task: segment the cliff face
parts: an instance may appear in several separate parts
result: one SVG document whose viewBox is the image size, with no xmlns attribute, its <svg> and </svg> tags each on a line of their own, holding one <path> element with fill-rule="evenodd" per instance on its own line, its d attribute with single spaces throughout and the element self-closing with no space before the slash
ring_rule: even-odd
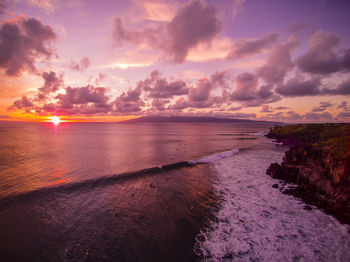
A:
<svg viewBox="0 0 350 262">
<path fill-rule="evenodd" d="M 286 153 L 281 165 L 275 163 L 271 164 L 266 173 L 274 178 L 283 180 L 289 183 L 296 183 L 298 187 L 291 189 L 283 190 L 283 192 L 294 195 L 301 198 L 307 203 L 315 205 L 336 216 L 342 222 L 350 224 L 350 135 L 349 137 L 350 126 L 345 124 L 326 124 L 322 125 L 298 125 L 292 126 L 276 127 L 270 131 L 267 137 L 276 139 L 284 144 L 288 144 L 291 148 Z"/>
</svg>

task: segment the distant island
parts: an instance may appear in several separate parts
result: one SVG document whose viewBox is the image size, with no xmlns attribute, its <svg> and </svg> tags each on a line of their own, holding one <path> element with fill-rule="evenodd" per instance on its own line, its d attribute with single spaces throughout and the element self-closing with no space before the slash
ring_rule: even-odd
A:
<svg viewBox="0 0 350 262">
<path fill-rule="evenodd" d="M 350 124 L 301 124 L 299 125 L 275 126 L 267 135 L 268 138 L 273 138 L 282 143 L 290 146 L 290 149 L 286 153 L 281 165 L 277 163 L 271 164 L 266 173 L 274 178 L 283 180 L 288 183 L 293 183 L 299 186 L 285 189 L 285 185 L 274 185 L 275 188 L 279 188 L 282 192 L 299 197 L 309 204 L 317 206 L 332 214 L 342 222 L 350 225 Z M 312 209 L 308 205 L 307 208 Z"/>
<path fill-rule="evenodd" d="M 121 122 L 124 123 L 144 123 L 151 122 L 149 123 L 155 122 L 160 123 L 158 122 L 173 123 L 268 123 L 275 124 L 279 122 L 260 121 L 243 119 L 223 118 L 210 117 L 188 116 L 143 116 L 141 117 L 132 119 Z"/>
</svg>

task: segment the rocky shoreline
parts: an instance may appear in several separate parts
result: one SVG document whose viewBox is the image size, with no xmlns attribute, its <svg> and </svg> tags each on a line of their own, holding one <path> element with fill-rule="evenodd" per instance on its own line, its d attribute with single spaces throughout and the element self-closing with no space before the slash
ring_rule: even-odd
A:
<svg viewBox="0 0 350 262">
<path fill-rule="evenodd" d="M 282 192 L 302 199 L 306 204 L 316 206 L 324 210 L 329 214 L 333 215 L 342 223 L 350 224 L 350 124 L 311 124 L 307 125 L 274 126 L 267 135 L 268 138 L 272 138 L 281 143 L 290 147 L 286 153 L 281 164 L 275 163 L 271 164 L 266 173 L 274 178 L 285 181 L 280 185 L 276 184 L 273 186 Z M 296 184 L 296 186 L 286 187 L 288 183 Z M 305 206 L 306 209 L 313 209 L 309 206 Z"/>
</svg>

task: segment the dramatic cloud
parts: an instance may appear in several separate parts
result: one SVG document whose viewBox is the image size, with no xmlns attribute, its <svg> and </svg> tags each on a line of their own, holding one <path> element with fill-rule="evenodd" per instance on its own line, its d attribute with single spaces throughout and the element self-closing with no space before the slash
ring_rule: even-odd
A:
<svg viewBox="0 0 350 262">
<path fill-rule="evenodd" d="M 231 99 L 235 101 L 247 101 L 252 100 L 255 98 L 255 94 L 258 84 L 258 78 L 255 74 L 251 73 L 243 73 L 237 76 L 237 86 L 235 90 L 231 95 Z"/>
<path fill-rule="evenodd" d="M 95 87 L 90 85 L 82 87 L 67 87 L 60 91 L 64 91 L 66 93 L 60 93 L 54 97 L 46 100 L 48 94 L 57 91 L 62 84 L 62 76 L 58 76 L 54 72 L 44 73 L 43 76 L 45 83 L 43 87 L 39 88 L 37 96 L 33 99 L 23 96 L 20 100 L 16 100 L 8 110 L 15 109 L 25 110 L 25 112 L 38 115 L 58 114 L 59 115 L 103 115 L 110 114 L 113 110 L 113 104 L 109 102 L 108 89 L 101 87 Z M 39 96 L 43 96 L 42 100 Z"/>
<path fill-rule="evenodd" d="M 51 41 L 56 40 L 56 35 L 50 26 L 44 25 L 38 20 L 34 18 L 30 18 L 28 19 L 23 19 L 16 22 L 5 22 L 0 29 L 0 68 L 4 69 L 7 75 L 13 76 L 18 75 L 23 71 L 27 70 L 32 72 L 36 71 L 35 62 L 38 59 L 49 59 L 53 54 L 53 52 L 49 45 Z"/>
<path fill-rule="evenodd" d="M 139 44 L 144 42 L 156 48 L 159 48 L 162 43 L 163 39 L 161 28 L 145 28 L 141 30 L 129 31 L 124 28 L 123 25 L 121 18 L 116 18 L 114 21 L 114 28 L 113 35 L 115 43 L 119 46 L 122 46 L 124 42 L 129 42 L 135 44 Z"/>
<path fill-rule="evenodd" d="M 147 92 L 148 97 L 152 98 L 156 98 L 167 99 L 174 97 L 172 96 L 183 95 L 188 94 L 188 87 L 187 89 L 186 84 L 184 81 L 176 80 L 178 81 L 169 82 L 164 78 L 161 77 L 159 72 L 157 71 L 153 71 L 148 79 L 147 79 L 138 83 L 138 87 L 142 87 L 145 92 Z"/>
<path fill-rule="evenodd" d="M 109 103 L 109 96 L 107 95 L 108 89 L 101 87 L 96 87 L 89 85 L 82 87 L 65 87 L 65 94 L 59 94 L 54 98 L 58 101 L 55 103 L 50 103 L 36 108 L 37 114 L 46 114 L 48 113 L 64 115 L 87 115 L 106 114 L 112 111 L 112 104 Z"/>
<path fill-rule="evenodd" d="M 177 14 L 167 26 L 167 30 L 169 45 L 169 51 L 173 61 L 176 63 L 180 63 L 184 61 L 190 49 L 196 46 L 200 43 L 210 43 L 213 38 L 221 31 L 221 26 L 218 17 L 218 13 L 216 9 L 213 5 L 207 5 L 203 2 L 194 0 L 186 4 L 179 10 Z"/>
<path fill-rule="evenodd" d="M 115 18 L 113 36 L 117 45 L 121 46 L 125 42 L 129 42 L 135 44 L 146 43 L 153 48 L 163 50 L 173 63 L 182 63 L 186 58 L 190 50 L 201 43 L 205 43 L 210 44 L 213 39 L 221 30 L 221 26 L 218 17 L 217 9 L 212 5 L 207 5 L 204 1 L 195 0 L 184 4 L 170 22 L 166 23 L 165 27 L 148 27 L 140 30 L 130 31 L 124 29 L 121 18 Z"/>
<path fill-rule="evenodd" d="M 46 98 L 48 94 L 53 93 L 59 90 L 60 87 L 63 87 L 64 82 L 63 79 L 63 75 L 57 75 L 55 72 L 51 71 L 49 72 L 44 72 L 42 75 L 42 76 L 44 80 L 44 85 L 40 88 L 38 90 L 38 94 L 37 98 L 40 100 L 42 100 Z"/>
<path fill-rule="evenodd" d="M 340 37 L 335 34 L 321 31 L 317 31 L 311 36 L 309 41 L 310 49 L 303 55 L 298 59 L 297 63 L 300 69 L 305 72 L 319 74 L 328 74 L 340 71 L 346 71 L 350 70 L 350 50 L 341 53 L 337 53 L 333 50 L 340 44 Z"/>
<path fill-rule="evenodd" d="M 189 89 L 189 94 L 188 96 L 190 101 L 196 102 L 200 102 L 207 101 L 210 95 L 211 87 L 211 82 L 206 79 L 201 79 L 197 81 L 197 86 Z"/>
<path fill-rule="evenodd" d="M 170 101 L 166 99 L 153 99 L 151 106 L 152 105 L 151 111 L 152 110 L 162 111 L 166 110 L 166 103 L 167 105 Z"/>
<path fill-rule="evenodd" d="M 128 90 L 128 91 L 123 93 L 118 97 L 116 98 L 114 102 L 115 108 L 115 112 L 122 114 L 139 113 L 142 109 L 141 107 L 145 105 L 143 101 L 140 96 L 142 92 L 142 91 L 141 87 L 136 87 L 138 88 Z"/>
<path fill-rule="evenodd" d="M 275 95 L 272 90 L 272 86 L 264 85 L 258 88 L 258 78 L 256 74 L 246 72 L 241 74 L 237 76 L 237 85 L 236 89 L 232 93 L 230 99 L 233 101 L 241 102 L 245 106 L 257 106 L 262 104 L 276 101 L 280 99 L 279 96 Z"/>
<path fill-rule="evenodd" d="M 267 63 L 258 70 L 258 75 L 264 79 L 267 83 L 274 84 L 281 83 L 283 80 L 287 72 L 288 72 L 295 67 L 291 60 L 290 53 L 299 46 L 299 41 L 296 37 L 292 37 L 285 43 L 276 47 L 272 50 L 270 55 L 267 61 Z"/>
<path fill-rule="evenodd" d="M 22 96 L 22 98 L 18 100 L 17 100 L 8 108 L 9 110 L 20 109 L 26 109 L 24 110 L 28 111 L 34 107 L 34 105 L 32 101 L 28 98 L 26 96 Z"/>
<path fill-rule="evenodd" d="M 318 77 L 314 77 L 307 80 L 303 79 L 305 78 L 301 76 L 297 76 L 289 80 L 284 84 L 279 85 L 276 89 L 276 92 L 281 95 L 288 97 L 309 96 L 317 95 L 321 94 L 320 88 L 319 87 L 321 83 L 321 79 Z"/>
<path fill-rule="evenodd" d="M 210 79 L 211 85 L 212 83 L 213 88 L 221 88 L 225 89 L 228 88 L 229 83 L 228 82 L 230 79 L 229 73 L 226 71 L 223 71 L 219 72 L 215 72 L 215 73 L 211 75 Z"/>
<path fill-rule="evenodd" d="M 254 55 L 265 51 L 270 48 L 275 44 L 276 44 L 280 36 L 276 33 L 270 33 L 258 39 L 242 39 L 235 42 L 233 47 L 233 51 L 228 54 L 227 58 L 231 60 L 242 58 L 243 58 L 250 55 Z"/>
<path fill-rule="evenodd" d="M 337 86 L 336 88 L 332 89 L 327 88 L 323 89 L 323 94 L 334 95 L 350 95 L 350 79 L 346 81 L 345 81 Z"/>
<path fill-rule="evenodd" d="M 67 108 L 71 108 L 73 105 L 78 104 L 85 104 L 90 103 L 105 104 L 108 100 L 109 99 L 106 95 L 106 94 L 108 90 L 106 88 L 100 87 L 94 87 L 90 85 L 83 87 L 71 88 L 73 87 L 68 87 L 65 89 L 66 93 L 64 94 L 60 94 L 56 97 L 61 105 Z"/>
<path fill-rule="evenodd" d="M 75 62 L 76 61 L 71 61 L 71 62 L 69 66 L 69 68 L 73 71 L 83 71 L 89 67 L 91 63 L 91 60 L 87 57 L 83 57 L 80 61 L 79 63 Z"/>
<path fill-rule="evenodd" d="M 329 107 L 333 106 L 333 104 L 329 102 L 327 102 L 321 101 L 319 106 L 312 109 L 312 112 L 322 112 L 326 111 Z"/>
</svg>

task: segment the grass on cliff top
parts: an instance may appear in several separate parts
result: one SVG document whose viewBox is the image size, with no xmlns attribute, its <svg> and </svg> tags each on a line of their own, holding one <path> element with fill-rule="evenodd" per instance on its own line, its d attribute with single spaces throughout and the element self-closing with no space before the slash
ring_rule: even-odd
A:
<svg viewBox="0 0 350 262">
<path fill-rule="evenodd" d="M 311 144 L 316 147 L 322 147 L 327 146 L 332 154 L 337 158 L 345 158 L 350 152 L 347 152 L 347 148 L 350 144 L 350 126 L 346 126 L 346 124 L 300 124 L 298 125 L 276 126 L 269 131 L 267 137 L 281 139 L 292 139 L 299 140 L 303 142 L 307 142 Z"/>
</svg>

